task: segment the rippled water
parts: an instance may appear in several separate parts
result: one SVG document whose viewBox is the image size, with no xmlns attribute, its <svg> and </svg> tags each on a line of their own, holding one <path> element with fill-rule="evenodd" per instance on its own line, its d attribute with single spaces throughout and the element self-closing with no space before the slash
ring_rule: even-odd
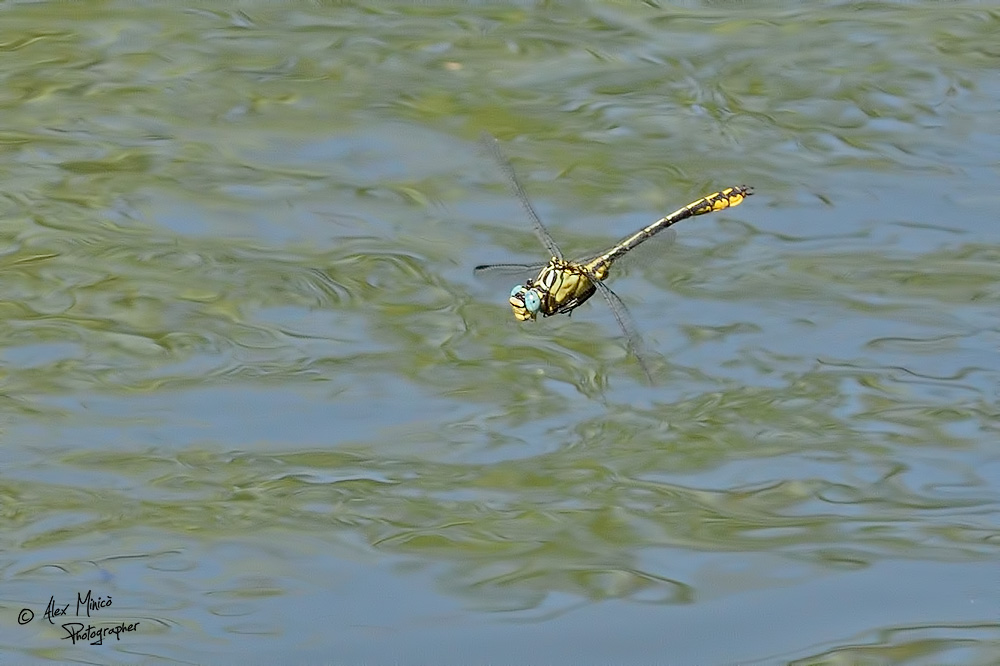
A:
<svg viewBox="0 0 1000 666">
<path fill-rule="evenodd" d="M 0 24 L 0 154 L 0 431 L 2 437 L 0 647 L 10 663 L 215 663 L 228 659 L 290 663 L 992 664 L 1000 660 L 1000 458 L 996 453 L 1000 292 L 998 203 L 1000 15 L 987 4 L 829 3 L 801 8 L 710 3 L 664 8 L 618 3 L 556 6 L 427 4 L 248 6 L 232 12 L 75 3 L 9 5 Z M 518 325 L 505 302 L 511 284 L 477 280 L 477 263 L 547 259 L 477 136 L 496 133 L 557 241 L 570 257 L 594 251 L 706 192 L 746 181 L 758 193 L 737 209 L 682 222 L 675 240 L 614 271 L 609 283 L 628 305 L 651 353 L 655 380 L 650 387 L 600 298 L 567 316 Z M 101 627 L 140 623 L 99 646 L 67 641 L 62 616 L 44 617 L 50 601 L 72 613 L 86 592 L 112 603 L 77 621 Z"/>
</svg>

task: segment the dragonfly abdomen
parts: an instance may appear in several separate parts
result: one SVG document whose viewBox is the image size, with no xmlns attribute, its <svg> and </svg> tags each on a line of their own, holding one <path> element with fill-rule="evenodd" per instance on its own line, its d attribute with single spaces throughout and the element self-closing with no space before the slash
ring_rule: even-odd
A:
<svg viewBox="0 0 1000 666">
<path fill-rule="evenodd" d="M 650 224 L 631 235 L 621 240 L 603 254 L 598 256 L 594 261 L 610 263 L 663 230 L 670 227 L 679 222 L 688 218 L 721 210 L 739 205 L 747 197 L 753 194 L 752 188 L 742 185 L 728 188 L 705 196 Z"/>
</svg>

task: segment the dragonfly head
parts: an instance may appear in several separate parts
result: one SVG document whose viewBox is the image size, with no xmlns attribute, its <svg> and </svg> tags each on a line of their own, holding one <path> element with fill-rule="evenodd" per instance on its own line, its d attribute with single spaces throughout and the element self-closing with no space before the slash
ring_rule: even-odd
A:
<svg viewBox="0 0 1000 666">
<path fill-rule="evenodd" d="M 531 287 L 529 281 L 529 286 L 518 285 L 511 290 L 509 302 L 518 321 L 524 321 L 535 318 L 541 306 L 541 298 L 537 290 Z"/>
</svg>

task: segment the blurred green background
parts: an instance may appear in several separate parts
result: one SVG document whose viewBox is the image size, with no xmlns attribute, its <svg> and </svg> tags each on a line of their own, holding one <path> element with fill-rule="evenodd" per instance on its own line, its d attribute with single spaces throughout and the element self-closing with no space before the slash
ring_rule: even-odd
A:
<svg viewBox="0 0 1000 666">
<path fill-rule="evenodd" d="M 0 653 L 8 663 L 350 663 L 993 664 L 1000 661 L 1000 475 L 998 401 L 1000 15 L 989 3 L 536 3 L 242 3 L 239 9 L 85 1 L 0 6 L 0 451 Z M 629 306 L 650 353 L 656 381 L 649 386 L 600 298 L 567 316 L 518 325 L 505 302 L 512 283 L 477 279 L 471 269 L 482 263 L 547 259 L 497 167 L 476 141 L 483 130 L 496 134 L 555 239 L 570 256 L 590 253 L 711 190 L 747 182 L 758 193 L 738 208 L 680 223 L 674 242 L 656 244 L 611 274 L 610 284 Z M 114 602 L 82 622 L 140 622 L 137 631 L 97 646 L 74 644 L 42 615 L 50 598 L 66 604 L 90 590 Z"/>
</svg>

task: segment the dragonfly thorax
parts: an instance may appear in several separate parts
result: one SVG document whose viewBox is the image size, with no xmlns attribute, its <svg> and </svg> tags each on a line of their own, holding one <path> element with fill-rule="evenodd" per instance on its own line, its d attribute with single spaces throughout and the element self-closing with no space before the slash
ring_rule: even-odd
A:
<svg viewBox="0 0 1000 666">
<path fill-rule="evenodd" d="M 592 280 L 603 280 L 607 275 L 608 264 L 602 262 L 594 265 L 576 263 L 553 257 L 540 271 L 538 275 L 524 284 L 516 286 L 511 292 L 509 301 L 515 316 L 520 322 L 535 318 L 539 312 L 544 316 L 570 312 L 591 297 L 596 289 Z"/>
</svg>

